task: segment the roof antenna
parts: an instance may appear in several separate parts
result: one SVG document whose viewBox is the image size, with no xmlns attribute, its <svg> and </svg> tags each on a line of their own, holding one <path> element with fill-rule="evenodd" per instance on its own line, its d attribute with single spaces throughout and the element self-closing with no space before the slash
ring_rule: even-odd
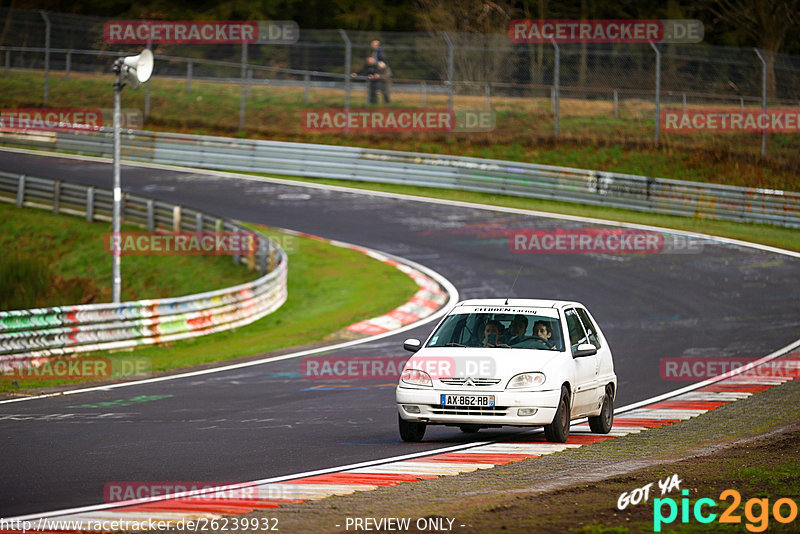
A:
<svg viewBox="0 0 800 534">
<path fill-rule="evenodd" d="M 509 294 L 512 293 L 515 286 L 516 282 L 523 267 L 522 264 L 520 267 L 513 283 L 510 290 L 509 289 Z M 504 305 L 508 305 L 508 301 L 510 297 L 507 297 Z"/>
</svg>

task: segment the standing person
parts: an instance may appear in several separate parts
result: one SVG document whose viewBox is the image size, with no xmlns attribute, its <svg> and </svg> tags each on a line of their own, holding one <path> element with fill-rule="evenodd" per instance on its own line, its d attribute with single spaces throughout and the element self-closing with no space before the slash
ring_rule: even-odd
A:
<svg viewBox="0 0 800 534">
<path fill-rule="evenodd" d="M 371 56 L 375 59 L 376 63 L 380 62 L 389 63 L 383 51 L 381 44 L 379 40 L 374 40 L 370 42 L 371 52 Z"/>
<path fill-rule="evenodd" d="M 392 72 L 388 64 L 380 60 L 377 64 L 377 78 L 376 89 L 383 94 L 384 102 L 388 104 L 390 102 L 391 80 Z M 377 93 L 376 95 L 376 102 L 377 100 Z"/>
<path fill-rule="evenodd" d="M 365 64 L 359 71 L 351 73 L 351 77 L 362 76 L 367 76 L 368 94 L 368 104 L 377 104 L 377 95 L 378 85 L 380 77 L 378 73 L 378 68 L 377 61 L 370 55 L 366 60 Z M 384 98 L 386 98 L 386 94 L 384 91 Z"/>
</svg>

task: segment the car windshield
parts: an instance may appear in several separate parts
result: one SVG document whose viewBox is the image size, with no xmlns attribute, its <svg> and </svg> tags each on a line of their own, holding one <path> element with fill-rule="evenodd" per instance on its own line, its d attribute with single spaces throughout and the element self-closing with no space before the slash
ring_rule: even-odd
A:
<svg viewBox="0 0 800 534">
<path fill-rule="evenodd" d="M 527 308 L 483 307 L 472 306 L 456 309 L 442 322 L 427 343 L 427 347 L 492 347 L 518 349 L 531 349 L 564 351 L 565 346 L 557 310 L 550 308 Z"/>
</svg>

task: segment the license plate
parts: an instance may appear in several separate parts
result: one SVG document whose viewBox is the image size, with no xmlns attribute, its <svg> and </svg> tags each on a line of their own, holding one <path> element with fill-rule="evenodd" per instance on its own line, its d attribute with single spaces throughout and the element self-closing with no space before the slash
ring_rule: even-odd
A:
<svg viewBox="0 0 800 534">
<path fill-rule="evenodd" d="M 440 399 L 440 406 L 463 406 L 486 407 L 495 407 L 495 395 L 463 395 L 441 394 Z"/>
</svg>

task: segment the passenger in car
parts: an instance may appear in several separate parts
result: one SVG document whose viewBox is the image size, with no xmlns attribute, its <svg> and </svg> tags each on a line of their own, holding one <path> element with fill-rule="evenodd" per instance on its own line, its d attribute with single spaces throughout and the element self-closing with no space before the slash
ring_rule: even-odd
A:
<svg viewBox="0 0 800 534">
<path fill-rule="evenodd" d="M 494 320 L 489 320 L 484 327 L 484 336 L 483 347 L 494 347 L 498 345 L 503 328 L 502 324 L 498 321 Z"/>
<path fill-rule="evenodd" d="M 529 338 L 525 334 L 529 320 L 523 315 L 515 315 L 509 327 L 511 335 L 506 342 L 509 346 L 521 342 Z"/>
</svg>

